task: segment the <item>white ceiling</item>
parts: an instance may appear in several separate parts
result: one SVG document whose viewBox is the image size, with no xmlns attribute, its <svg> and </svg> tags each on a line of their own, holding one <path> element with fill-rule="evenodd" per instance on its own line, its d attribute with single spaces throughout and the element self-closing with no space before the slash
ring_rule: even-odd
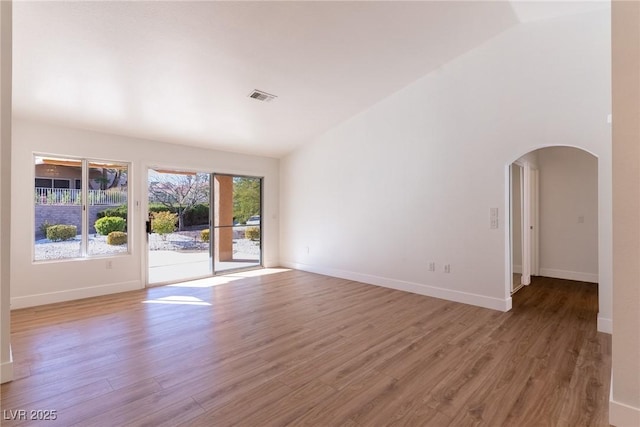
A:
<svg viewBox="0 0 640 427">
<path fill-rule="evenodd" d="M 168 142 L 279 157 L 517 23 L 539 18 L 539 8 L 513 8 L 509 2 L 74 2 L 15 2 L 14 7 L 14 114 L 77 127 Z M 246 97 L 255 88 L 277 95 L 278 99 L 265 104 Z"/>
</svg>

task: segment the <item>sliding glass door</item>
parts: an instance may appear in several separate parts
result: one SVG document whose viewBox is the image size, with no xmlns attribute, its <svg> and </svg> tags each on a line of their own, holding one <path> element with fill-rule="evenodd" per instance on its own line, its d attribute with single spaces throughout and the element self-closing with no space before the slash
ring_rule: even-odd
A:
<svg viewBox="0 0 640 427">
<path fill-rule="evenodd" d="M 148 209 L 149 213 L 148 256 L 149 275 L 147 280 L 151 284 L 166 283 L 207 276 L 212 273 L 211 253 L 209 240 L 210 208 L 210 174 L 186 171 L 150 169 L 148 173 Z"/>
<path fill-rule="evenodd" d="M 214 273 L 232 270 L 257 267 L 262 265 L 261 257 L 262 227 L 261 213 L 262 197 L 262 178 L 215 174 L 213 178 L 214 196 L 213 204 L 214 208 L 213 223 L 213 250 Z"/>
<path fill-rule="evenodd" d="M 175 282 L 209 276 L 213 274 L 242 269 L 261 267 L 262 263 L 261 254 L 261 206 L 262 178 L 214 174 L 200 172 L 158 169 L 150 169 L 148 173 L 149 214 L 148 233 L 148 284 L 159 284 Z"/>
</svg>

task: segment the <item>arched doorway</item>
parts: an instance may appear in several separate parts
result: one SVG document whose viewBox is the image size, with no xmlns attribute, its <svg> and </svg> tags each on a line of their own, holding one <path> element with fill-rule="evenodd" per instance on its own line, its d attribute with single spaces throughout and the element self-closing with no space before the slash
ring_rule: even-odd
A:
<svg viewBox="0 0 640 427">
<path fill-rule="evenodd" d="M 508 225 L 505 229 L 507 250 L 506 288 L 510 295 L 521 286 L 529 285 L 529 275 L 598 283 L 601 288 L 600 307 L 607 303 L 611 285 L 607 279 L 608 263 L 600 263 L 601 258 L 607 260 L 607 246 L 611 234 L 609 218 L 607 214 L 607 194 L 602 197 L 600 189 L 605 188 L 598 157 L 582 148 L 567 146 L 546 146 L 532 150 L 508 163 L 506 167 Z M 602 326 L 599 314 L 598 330 L 608 333 L 606 321 Z M 605 272 L 599 268 L 604 264 Z"/>
</svg>

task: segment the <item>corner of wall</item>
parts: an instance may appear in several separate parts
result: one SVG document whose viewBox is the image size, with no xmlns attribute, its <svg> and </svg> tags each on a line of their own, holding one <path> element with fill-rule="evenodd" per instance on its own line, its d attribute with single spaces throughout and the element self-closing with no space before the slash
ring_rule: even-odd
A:
<svg viewBox="0 0 640 427">
<path fill-rule="evenodd" d="M 12 1 L 0 1 L 0 64 L 0 162 L 1 166 L 0 205 L 0 232 L 2 236 L 0 246 L 0 367 L 0 382 L 6 382 L 13 379 L 13 360 L 11 352 L 10 303 L 10 260 L 11 248 L 10 244 L 11 214 L 11 188 L 12 108 Z"/>
</svg>

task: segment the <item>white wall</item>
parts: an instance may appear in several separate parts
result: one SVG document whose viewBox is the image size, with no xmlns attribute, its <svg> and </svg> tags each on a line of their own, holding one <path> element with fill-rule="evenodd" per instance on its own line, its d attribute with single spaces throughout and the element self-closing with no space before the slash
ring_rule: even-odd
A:
<svg viewBox="0 0 640 427">
<path fill-rule="evenodd" d="M 569 147 L 549 147 L 538 151 L 539 187 L 539 214 L 540 222 L 539 233 L 540 275 L 565 279 L 598 282 L 598 159 L 585 151 Z"/>
<path fill-rule="evenodd" d="M 11 138 L 12 129 L 11 122 L 12 88 L 12 2 L 3 0 L 0 4 L 0 384 L 12 380 L 13 376 L 13 366 L 10 341 L 10 241 L 11 219 Z"/>
<path fill-rule="evenodd" d="M 614 1 L 612 7 L 613 129 L 613 205 L 614 225 L 613 236 L 614 272 L 612 358 L 612 381 L 609 411 L 611 424 L 621 427 L 640 425 L 640 287 L 637 282 L 640 275 L 640 66 L 640 2 Z"/>
<path fill-rule="evenodd" d="M 213 151 L 48 125 L 32 121 L 13 119 L 13 170 L 12 275 L 11 296 L 12 308 L 22 307 L 140 288 L 146 284 L 146 254 L 145 237 L 147 168 L 154 166 L 191 170 L 260 176 L 264 177 L 263 222 L 263 257 L 265 266 L 277 266 L 279 257 L 278 224 L 279 160 L 275 159 Z M 114 268 L 107 270 L 105 258 L 34 263 L 32 253 L 34 230 L 33 184 L 34 180 L 33 152 L 131 162 L 130 183 L 133 193 L 131 229 L 131 255 L 110 258 Z M 134 202 L 141 202 L 137 209 Z"/>
<path fill-rule="evenodd" d="M 611 177 L 610 158 L 610 128 L 606 120 L 610 110 L 610 21 L 606 10 L 516 26 L 375 105 L 284 158 L 281 165 L 281 261 L 285 265 L 505 310 L 510 308 L 508 236 L 508 165 L 524 154 L 543 146 L 566 145 L 581 147 L 599 156 L 600 226 L 601 257 L 601 287 L 600 316 L 610 318 Z M 489 209 L 500 208 L 500 229 L 489 229 Z M 436 272 L 427 272 L 427 262 L 436 261 Z M 443 272 L 444 263 L 452 266 L 449 274 Z"/>
</svg>

